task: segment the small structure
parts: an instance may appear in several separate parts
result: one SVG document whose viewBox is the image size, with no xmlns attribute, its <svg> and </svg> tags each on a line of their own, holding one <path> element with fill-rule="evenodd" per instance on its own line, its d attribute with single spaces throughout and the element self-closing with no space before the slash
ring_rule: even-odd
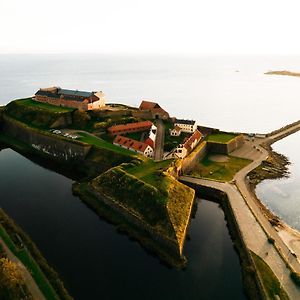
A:
<svg viewBox="0 0 300 300">
<path fill-rule="evenodd" d="M 108 128 L 108 132 L 112 135 L 119 135 L 123 134 L 136 132 L 147 131 L 151 129 L 153 125 L 153 123 L 149 121 L 142 121 L 144 122 L 139 122 L 124 124 L 112 126 Z"/>
<path fill-rule="evenodd" d="M 203 137 L 202 133 L 200 131 L 196 130 L 184 143 L 185 144 L 181 144 L 177 147 L 167 154 L 165 155 L 165 159 L 174 158 L 183 158 L 187 156 L 197 145 L 201 140 Z"/>
<path fill-rule="evenodd" d="M 181 128 L 182 132 L 192 133 L 196 131 L 197 129 L 196 121 L 192 120 L 190 120 L 176 119 L 174 123 L 174 127 L 176 127 L 177 126 Z"/>
<path fill-rule="evenodd" d="M 96 92 L 89 92 L 74 90 L 62 89 L 58 87 L 51 87 L 49 88 L 42 88 L 37 91 L 34 98 L 37 101 L 47 103 L 53 105 L 74 108 L 85 110 L 90 110 L 99 109 L 105 107 L 105 96 L 102 91 Z"/>
<path fill-rule="evenodd" d="M 140 105 L 139 108 L 141 111 L 150 111 L 152 114 L 152 118 L 155 119 L 165 119 L 163 120 L 169 119 L 169 114 L 165 110 L 161 108 L 159 104 L 154 102 L 143 100 Z"/>
<path fill-rule="evenodd" d="M 156 138 L 157 128 L 153 123 L 152 126 L 148 134 L 148 136 L 145 140 L 145 143 L 152 147 L 154 150 L 155 146 Z"/>
<path fill-rule="evenodd" d="M 146 143 L 140 142 L 133 139 L 132 139 L 118 135 L 114 138 L 113 144 L 132 151 L 143 155 L 150 158 L 153 157 L 153 153 L 154 151 L 152 147 Z"/>
<path fill-rule="evenodd" d="M 173 136 L 180 136 L 180 135 L 182 131 L 181 127 L 177 126 L 176 127 L 175 125 L 173 129 L 170 129 L 170 135 Z"/>
</svg>

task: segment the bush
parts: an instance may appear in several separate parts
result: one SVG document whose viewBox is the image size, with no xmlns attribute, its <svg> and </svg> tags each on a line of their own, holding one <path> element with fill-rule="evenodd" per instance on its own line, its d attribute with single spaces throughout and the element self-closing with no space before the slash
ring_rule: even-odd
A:
<svg viewBox="0 0 300 300">
<path fill-rule="evenodd" d="M 271 237 L 268 237 L 268 242 L 271 244 L 275 244 L 275 240 Z"/>
<path fill-rule="evenodd" d="M 300 286 L 300 274 L 296 272 L 291 272 L 291 277 L 293 281 L 294 281 L 296 285 Z"/>
</svg>

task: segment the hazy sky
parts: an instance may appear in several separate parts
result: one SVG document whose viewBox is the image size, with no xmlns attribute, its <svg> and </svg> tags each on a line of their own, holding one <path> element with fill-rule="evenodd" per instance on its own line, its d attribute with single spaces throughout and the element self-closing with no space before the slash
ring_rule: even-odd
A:
<svg viewBox="0 0 300 300">
<path fill-rule="evenodd" d="M 79 0 L 0 0 L 0 53 L 7 53 L 40 52 L 44 53 L 69 52 L 129 53 L 204 54 L 208 53 L 217 54 L 300 54 L 300 40 L 299 36 L 300 22 L 300 0 L 247 0 L 186 0 L 182 1 L 172 0 Z"/>
</svg>

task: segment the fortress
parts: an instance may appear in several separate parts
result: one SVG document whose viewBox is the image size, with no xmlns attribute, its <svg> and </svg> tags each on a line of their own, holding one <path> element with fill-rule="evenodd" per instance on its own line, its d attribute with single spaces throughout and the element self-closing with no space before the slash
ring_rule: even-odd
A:
<svg viewBox="0 0 300 300">
<path fill-rule="evenodd" d="M 49 88 L 42 88 L 38 90 L 35 94 L 35 100 L 37 101 L 46 103 L 58 106 L 66 107 L 75 108 L 87 111 L 88 110 L 100 109 L 105 107 L 105 96 L 102 91 L 96 92 L 87 92 L 83 91 L 62 89 L 58 87 L 51 87 Z"/>
</svg>

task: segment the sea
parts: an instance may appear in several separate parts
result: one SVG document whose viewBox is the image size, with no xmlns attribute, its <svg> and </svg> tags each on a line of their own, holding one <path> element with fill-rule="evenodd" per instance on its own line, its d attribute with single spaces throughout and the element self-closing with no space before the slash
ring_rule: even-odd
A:
<svg viewBox="0 0 300 300">
<path fill-rule="evenodd" d="M 189 263 L 183 271 L 170 268 L 125 235 L 118 233 L 115 227 L 100 218 L 70 192 L 73 178 L 40 162 L 24 156 L 10 149 L 0 150 L 0 205 L 31 237 L 52 266 L 57 270 L 72 296 L 76 299 L 198 299 L 245 299 L 238 256 L 231 241 L 223 211 L 217 204 L 206 199 L 197 199 L 197 209 L 189 230 L 189 237 L 184 251 Z M 299 119 L 300 77 L 264 75 L 269 70 L 281 70 L 300 71 L 300 57 L 284 56 L 115 56 L 91 54 L 55 54 L 47 55 L 0 55 L 0 105 L 5 105 L 12 100 L 32 96 L 40 87 L 58 86 L 70 89 L 105 92 L 108 103 L 122 103 L 137 106 L 145 99 L 157 102 L 174 117 L 197 120 L 197 124 L 234 132 L 266 133 Z M 300 230 L 300 192 L 299 188 L 300 174 L 300 162 L 298 148 L 300 140 L 300 134 L 295 134 L 273 145 L 275 150 L 286 155 L 290 160 L 290 178 L 264 181 L 257 188 L 258 195 L 265 204 L 291 226 Z"/>
</svg>

